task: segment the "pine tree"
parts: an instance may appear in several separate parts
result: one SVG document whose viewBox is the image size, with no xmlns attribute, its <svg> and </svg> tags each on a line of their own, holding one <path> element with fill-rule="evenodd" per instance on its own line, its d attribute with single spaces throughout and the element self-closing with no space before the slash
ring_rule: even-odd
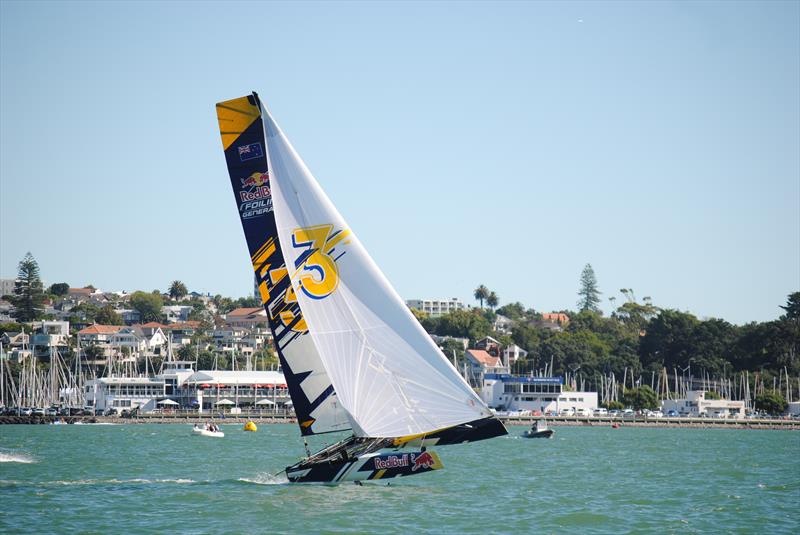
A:
<svg viewBox="0 0 800 535">
<path fill-rule="evenodd" d="M 589 310 L 595 312 L 599 312 L 598 306 L 600 302 L 600 297 L 601 292 L 598 290 L 596 277 L 593 269 L 591 265 L 587 263 L 582 272 L 580 280 L 581 287 L 578 293 L 581 298 L 577 304 L 581 311 Z"/>
<path fill-rule="evenodd" d="M 794 292 L 787 297 L 787 306 L 780 306 L 786 313 L 782 319 L 793 320 L 800 320 L 800 292 Z"/>
<path fill-rule="evenodd" d="M 43 285 L 39 273 L 39 266 L 29 251 L 18 265 L 18 275 L 14 286 L 12 302 L 14 306 L 13 317 L 19 322 L 27 322 L 36 320 L 42 317 L 44 313 L 44 301 L 45 297 Z"/>
</svg>

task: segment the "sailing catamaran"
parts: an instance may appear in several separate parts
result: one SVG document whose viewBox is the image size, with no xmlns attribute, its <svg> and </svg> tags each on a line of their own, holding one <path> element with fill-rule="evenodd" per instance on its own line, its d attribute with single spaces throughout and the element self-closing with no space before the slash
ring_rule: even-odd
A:
<svg viewBox="0 0 800 535">
<path fill-rule="evenodd" d="M 412 475 L 442 468 L 438 455 L 425 447 L 477 441 L 506 434 L 507 430 L 457 372 L 413 316 L 320 187 L 255 93 L 217 104 L 216 108 L 226 161 L 258 285 L 297 417 L 302 436 L 352 430 L 352 436 L 311 455 L 306 442 L 307 458 L 285 469 L 290 482 L 342 482 Z M 404 453 L 400 448 L 421 448 Z"/>
</svg>

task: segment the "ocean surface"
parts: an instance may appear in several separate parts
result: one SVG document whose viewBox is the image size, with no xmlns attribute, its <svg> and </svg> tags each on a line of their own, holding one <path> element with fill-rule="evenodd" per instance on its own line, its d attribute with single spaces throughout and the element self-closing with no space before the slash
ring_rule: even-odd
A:
<svg viewBox="0 0 800 535">
<path fill-rule="evenodd" d="M 272 476 L 304 454 L 295 425 L 260 425 L 257 433 L 242 432 L 241 425 L 223 425 L 224 439 L 190 436 L 191 425 L 110 425 L 0 426 L 0 533 L 582 533 L 800 533 L 800 431 L 706 429 L 580 428 L 558 427 L 552 440 L 519 438 L 524 428 L 510 427 L 510 436 L 464 445 L 436 448 L 445 465 L 445 470 L 384 482 L 333 486 L 288 484 L 284 476 Z M 331 441 L 331 437 L 315 437 L 314 447 Z"/>
</svg>

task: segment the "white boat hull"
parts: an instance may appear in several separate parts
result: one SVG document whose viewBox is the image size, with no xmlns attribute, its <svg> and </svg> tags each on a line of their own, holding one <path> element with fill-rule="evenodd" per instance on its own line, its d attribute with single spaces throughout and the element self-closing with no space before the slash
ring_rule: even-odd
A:
<svg viewBox="0 0 800 535">
<path fill-rule="evenodd" d="M 210 437 L 221 438 L 225 436 L 222 431 L 210 431 L 205 429 L 197 428 L 193 428 L 191 432 L 195 435 Z"/>
</svg>

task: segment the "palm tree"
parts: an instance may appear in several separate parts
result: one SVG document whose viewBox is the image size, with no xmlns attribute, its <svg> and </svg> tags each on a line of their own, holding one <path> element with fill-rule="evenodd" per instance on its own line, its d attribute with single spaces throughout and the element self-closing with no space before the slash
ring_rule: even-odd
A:
<svg viewBox="0 0 800 535">
<path fill-rule="evenodd" d="M 179 280 L 174 280 L 171 285 L 168 292 L 170 296 L 173 300 L 178 300 L 188 295 L 188 291 L 186 286 Z"/>
<path fill-rule="evenodd" d="M 478 288 L 475 289 L 474 294 L 475 299 L 480 301 L 480 307 L 483 308 L 483 301 L 488 298 L 489 294 L 489 290 L 485 286 L 481 284 Z"/>
<path fill-rule="evenodd" d="M 494 291 L 491 291 L 488 295 L 486 299 L 487 299 L 487 305 L 493 310 L 498 305 L 499 301 L 498 297 Z"/>
</svg>

